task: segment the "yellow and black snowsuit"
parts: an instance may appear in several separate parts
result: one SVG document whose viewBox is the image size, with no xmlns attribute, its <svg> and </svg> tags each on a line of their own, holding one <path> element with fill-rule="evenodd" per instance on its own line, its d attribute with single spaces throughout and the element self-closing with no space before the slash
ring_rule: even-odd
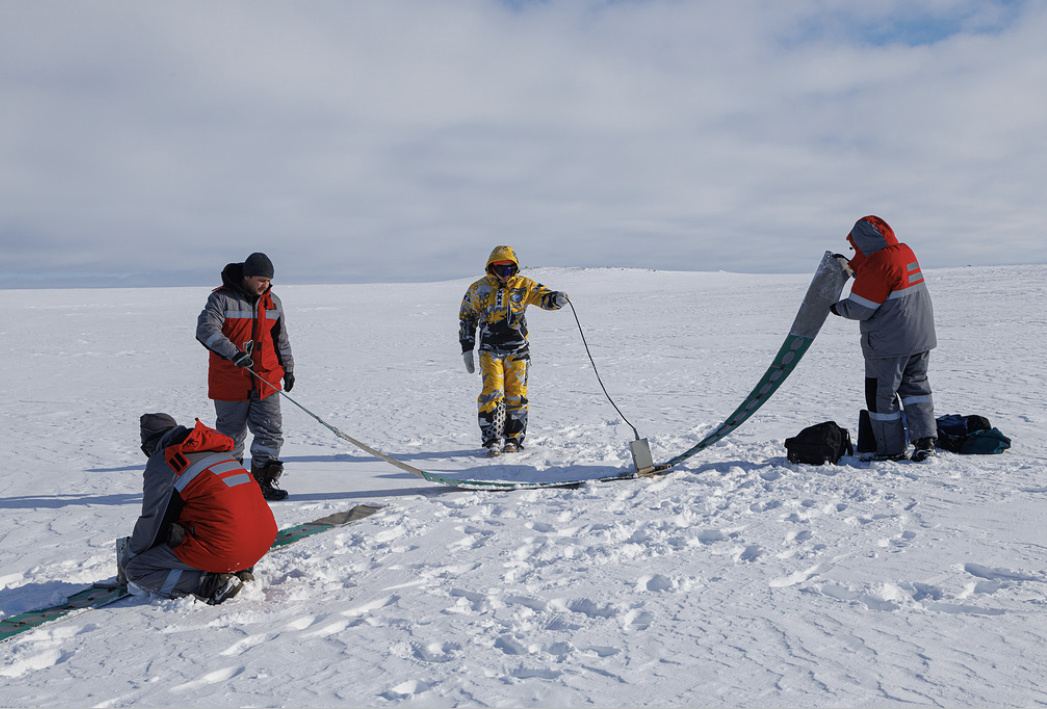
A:
<svg viewBox="0 0 1047 709">
<path fill-rule="evenodd" d="M 519 263 L 512 247 L 499 245 L 492 252 L 486 263 L 487 275 L 470 286 L 461 303 L 459 339 L 464 353 L 478 348 L 484 387 L 478 399 L 478 419 L 484 446 L 498 443 L 502 437 L 520 447 L 525 437 L 527 424 L 527 374 L 530 357 L 525 312 L 528 305 L 535 305 L 546 310 L 559 310 L 558 293 L 518 273 Z M 510 262 L 514 267 L 514 273 L 503 282 L 492 271 L 492 264 Z M 504 430 L 498 414 L 504 409 Z"/>
</svg>

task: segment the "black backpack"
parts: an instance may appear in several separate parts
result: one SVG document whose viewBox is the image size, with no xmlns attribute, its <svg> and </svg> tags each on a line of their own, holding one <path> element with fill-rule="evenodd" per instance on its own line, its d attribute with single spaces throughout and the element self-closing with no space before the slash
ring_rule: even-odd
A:
<svg viewBox="0 0 1047 709">
<path fill-rule="evenodd" d="M 827 462 L 835 464 L 844 454 L 853 455 L 853 448 L 848 430 L 839 426 L 833 421 L 827 421 L 804 429 L 794 437 L 784 440 L 789 462 L 817 465 L 821 465 Z"/>
</svg>

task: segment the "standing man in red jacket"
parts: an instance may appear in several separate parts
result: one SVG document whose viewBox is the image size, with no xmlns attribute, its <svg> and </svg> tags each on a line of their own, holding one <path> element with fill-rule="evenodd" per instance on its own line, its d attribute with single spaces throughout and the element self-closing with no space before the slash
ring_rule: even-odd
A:
<svg viewBox="0 0 1047 709">
<path fill-rule="evenodd" d="M 930 350 L 936 346 L 933 306 L 918 260 L 908 245 L 899 242 L 890 226 L 878 216 L 866 216 L 856 223 L 847 238 L 856 253 L 848 263 L 856 276 L 849 297 L 831 306 L 831 312 L 842 317 L 859 320 L 866 375 L 866 401 L 877 446 L 875 458 L 900 460 L 907 456 L 906 430 L 902 415 L 904 409 L 909 435 L 915 446 L 911 460 L 922 461 L 933 456 L 937 434 L 931 389 L 927 375 Z"/>
<path fill-rule="evenodd" d="M 168 414 L 145 414 L 140 419 L 142 450 L 150 458 L 144 472 L 142 512 L 121 554 L 119 565 L 130 586 L 173 599 L 192 594 L 210 604 L 218 604 L 236 595 L 251 576 L 251 568 L 264 556 L 277 536 L 275 519 L 256 482 L 232 455 L 233 439 L 197 421 L 193 430 L 179 425 Z"/>
<path fill-rule="evenodd" d="M 283 381 L 283 389 L 289 392 L 294 384 L 294 362 L 287 334 L 286 320 L 281 300 L 270 290 L 275 268 L 265 253 L 253 253 L 242 263 L 228 263 L 221 274 L 223 285 L 213 291 L 198 318 L 196 337 L 209 351 L 208 397 L 215 401 L 217 430 L 234 439 L 233 455 L 242 462 L 247 430 L 253 434 L 251 449 L 251 471 L 267 500 L 283 500 L 289 494 L 276 486 L 284 470 L 279 455 L 283 440 L 279 390 Z"/>
</svg>

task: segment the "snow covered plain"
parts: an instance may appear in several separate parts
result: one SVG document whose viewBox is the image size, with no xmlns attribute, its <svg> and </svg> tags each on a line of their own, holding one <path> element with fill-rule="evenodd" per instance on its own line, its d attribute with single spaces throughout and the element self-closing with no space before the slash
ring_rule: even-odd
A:
<svg viewBox="0 0 1047 709">
<path fill-rule="evenodd" d="M 1046 266 L 929 270 L 940 336 L 931 371 L 938 413 L 984 414 L 1015 442 L 999 456 L 943 455 L 930 464 L 857 462 L 821 467 L 788 464 L 782 441 L 808 425 L 833 418 L 856 433 L 864 379 L 856 323 L 830 317 L 807 357 L 771 401 L 738 431 L 663 478 L 539 491 L 469 492 L 433 486 L 354 449 L 284 401 L 288 500 L 273 507 L 282 528 L 363 502 L 384 506 L 374 517 L 271 554 L 257 568 L 258 580 L 227 605 L 135 598 L 65 619 L 0 644 L 0 704 L 11 706 L 1027 706 L 1047 704 L 1047 386 L 1044 375 Z M 164 410 L 184 422 L 214 420 L 205 389 L 206 354 L 192 337 L 208 289 L 0 291 L 4 394 L 0 407 L 6 470 L 0 478 L 0 617 L 37 608 L 114 573 L 113 539 L 130 533 L 140 502 L 139 414 Z M 280 286 L 298 364 L 295 399 L 348 434 L 425 470 L 470 476 L 595 477 L 629 466 L 631 432 L 601 394 L 570 312 L 529 311 L 533 349 L 529 449 L 511 461 L 479 458 L 474 408 L 480 380 L 463 372 L 456 336 L 458 303 L 469 281 L 408 285 Z M 763 373 L 784 338 L 811 276 L 545 268 L 528 274 L 572 296 L 604 382 L 661 462 L 690 447 L 735 409 Z"/>
</svg>

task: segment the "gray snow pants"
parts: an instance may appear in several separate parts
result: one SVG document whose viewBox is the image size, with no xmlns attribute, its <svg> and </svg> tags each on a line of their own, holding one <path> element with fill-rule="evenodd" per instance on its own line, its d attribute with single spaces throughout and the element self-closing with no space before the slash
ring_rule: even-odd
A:
<svg viewBox="0 0 1047 709">
<path fill-rule="evenodd" d="M 249 429 L 253 437 L 250 449 L 252 465 L 261 467 L 272 461 L 278 460 L 283 441 L 280 395 L 274 394 L 260 400 L 242 401 L 226 401 L 214 400 L 217 417 L 214 429 L 233 438 L 235 445 L 232 455 L 242 461 L 244 456 L 244 443 Z"/>
<path fill-rule="evenodd" d="M 161 544 L 129 559 L 125 567 L 125 571 L 129 582 L 146 591 L 169 598 L 180 598 L 193 593 L 199 589 L 201 577 L 204 572 L 180 561 L 174 554 L 171 548 L 165 544 Z"/>
<path fill-rule="evenodd" d="M 865 359 L 866 383 L 866 400 L 878 454 L 894 455 L 904 452 L 907 446 L 906 431 L 907 424 L 910 439 L 914 441 L 923 438 L 936 438 L 937 434 L 931 388 L 927 377 L 929 352 L 924 352 L 915 355 L 885 359 Z M 903 423 L 902 408 L 906 416 Z"/>
</svg>

